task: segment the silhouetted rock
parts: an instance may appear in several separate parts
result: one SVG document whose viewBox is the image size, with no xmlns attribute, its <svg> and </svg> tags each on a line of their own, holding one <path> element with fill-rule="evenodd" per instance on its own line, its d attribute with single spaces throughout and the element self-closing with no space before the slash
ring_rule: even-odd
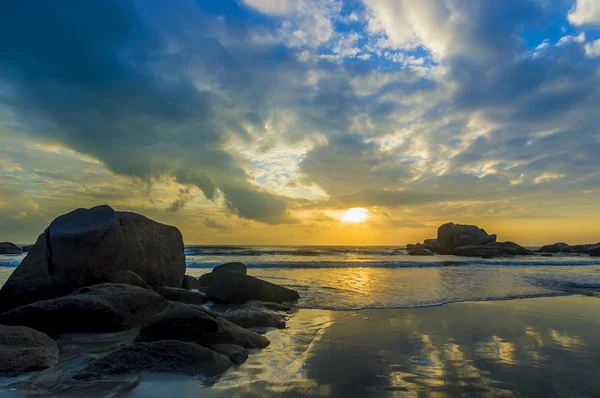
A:
<svg viewBox="0 0 600 398">
<path fill-rule="evenodd" d="M 99 206 L 91 209 L 78 209 L 55 219 L 37 241 L 34 246 L 0 291 L 0 309 L 5 310 L 40 300 L 59 297 L 69 293 L 80 287 L 93 283 L 110 271 L 130 270 L 138 275 L 150 286 L 168 286 L 181 287 L 186 265 L 182 236 L 177 228 L 158 223 L 138 214 L 127 212 L 117 212 L 108 206 Z"/>
<path fill-rule="evenodd" d="M 279 303 L 268 302 L 262 301 L 251 301 L 242 305 L 240 308 L 244 309 L 257 310 L 263 310 L 265 309 L 275 311 L 291 312 L 293 307 Z"/>
<path fill-rule="evenodd" d="M 576 245 L 572 246 L 577 252 L 582 253 L 589 253 L 590 250 L 595 248 L 600 247 L 600 242 L 591 244 Z"/>
<path fill-rule="evenodd" d="M 246 328 L 254 328 L 269 327 L 282 329 L 285 328 L 286 317 L 276 312 L 265 310 L 237 309 L 229 309 L 220 315 L 227 320 L 239 326 Z"/>
<path fill-rule="evenodd" d="M 22 251 L 24 252 L 28 252 L 32 249 L 33 245 L 25 245 L 24 247 L 23 245 Z"/>
<path fill-rule="evenodd" d="M 183 281 L 182 288 L 189 290 L 197 290 L 203 287 L 202 286 L 202 285 L 198 278 L 188 275 L 184 275 Z"/>
<path fill-rule="evenodd" d="M 593 257 L 600 256 L 600 247 L 595 247 L 597 248 L 590 249 L 588 252 L 590 256 L 595 256 Z"/>
<path fill-rule="evenodd" d="M 146 342 L 162 340 L 178 340 L 192 342 L 208 347 L 217 344 L 233 344 L 248 348 L 263 348 L 269 345 L 269 341 L 265 337 L 236 325 L 215 314 L 196 306 L 188 306 L 180 305 L 150 319 L 141 329 L 136 339 L 139 342 Z"/>
<path fill-rule="evenodd" d="M 170 287 L 159 287 L 155 289 L 156 292 L 165 298 L 170 301 L 175 301 L 184 303 L 189 304 L 195 304 L 200 305 L 205 303 L 209 300 L 202 294 L 197 292 L 181 289 Z"/>
<path fill-rule="evenodd" d="M 541 247 L 538 251 L 538 252 L 545 253 L 576 253 L 579 251 L 565 243 L 560 242 L 550 245 L 546 245 Z"/>
<path fill-rule="evenodd" d="M 442 247 L 451 248 L 470 245 L 471 246 L 484 245 L 490 243 L 496 242 L 496 235 L 490 235 L 482 229 L 473 225 L 465 225 L 450 223 L 439 226 L 438 231 L 437 241 Z"/>
<path fill-rule="evenodd" d="M 248 358 L 248 352 L 245 348 L 238 345 L 228 344 L 216 344 L 209 347 L 214 351 L 226 356 L 235 364 L 238 365 L 244 363 Z"/>
<path fill-rule="evenodd" d="M 212 271 L 211 282 L 206 291 L 207 297 L 212 301 L 224 303 L 243 303 L 254 300 L 276 302 L 278 303 L 295 301 L 299 299 L 299 295 L 296 291 L 255 278 L 251 276 L 223 269 L 216 268 Z"/>
<path fill-rule="evenodd" d="M 10 242 L 0 242 L 0 254 L 22 254 L 23 250 L 14 244 Z"/>
<path fill-rule="evenodd" d="M 55 365 L 58 361 L 59 357 L 59 350 L 55 341 L 45 334 L 25 326 L 6 326 L 0 325 L 0 377 L 11 377 L 34 371 L 45 369 Z"/>
<path fill-rule="evenodd" d="M 156 314 L 166 310 L 168 306 L 168 301 L 153 291 L 130 285 L 120 284 L 101 284 L 82 288 L 72 294 L 59 298 L 41 301 L 15 308 L 5 313 L 0 315 L 0 324 L 9 325 L 24 325 L 51 334 L 66 332 L 111 332 L 125 330 L 139 326 L 144 322 Z"/>
<path fill-rule="evenodd" d="M 429 250 L 422 247 L 418 247 L 414 248 L 408 252 L 409 255 L 418 256 L 430 256 L 434 254 L 430 251 Z"/>
<path fill-rule="evenodd" d="M 225 269 L 230 271 L 237 272 L 243 274 L 247 274 L 247 268 L 244 263 L 238 262 L 230 262 L 215 267 L 213 270 L 221 269 Z"/>
<path fill-rule="evenodd" d="M 144 281 L 136 274 L 131 271 L 126 270 L 122 271 L 110 272 L 104 275 L 97 283 L 109 283 L 124 284 L 141 287 L 146 289 L 150 289 L 149 285 Z"/>
<path fill-rule="evenodd" d="M 105 376 L 122 375 L 143 372 L 164 372 L 189 375 L 215 376 L 227 370 L 232 364 L 228 357 L 196 344 L 180 341 L 170 341 L 166 340 L 146 343 L 136 343 L 128 345 L 90 363 L 74 376 L 74 380 L 97 380 Z"/>
<path fill-rule="evenodd" d="M 212 281 L 212 272 L 210 272 L 200 276 L 198 279 L 199 285 L 200 285 L 199 290 L 206 290 L 210 285 Z"/>
<path fill-rule="evenodd" d="M 528 255 L 532 254 L 530 251 L 515 243 L 511 242 L 495 242 L 484 245 L 474 246 L 463 246 L 454 248 L 452 253 L 457 256 L 476 257 L 488 257 L 486 258 L 495 257 L 509 256 L 524 255 Z"/>
</svg>

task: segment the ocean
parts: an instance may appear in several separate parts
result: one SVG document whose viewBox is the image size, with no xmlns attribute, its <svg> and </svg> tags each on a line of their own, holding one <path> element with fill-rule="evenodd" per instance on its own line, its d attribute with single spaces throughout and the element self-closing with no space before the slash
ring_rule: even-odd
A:
<svg viewBox="0 0 600 398">
<path fill-rule="evenodd" d="M 539 255 L 488 259 L 447 256 L 409 256 L 404 247 L 304 246 L 187 246 L 185 250 L 188 269 L 186 273 L 196 276 L 208 272 L 215 266 L 226 262 L 239 261 L 246 264 L 251 275 L 298 290 L 302 298 L 298 304 L 299 308 L 337 310 L 375 309 L 382 308 L 412 308 L 443 305 L 451 302 L 505 300 L 529 297 L 541 297 L 584 293 L 596 294 L 600 289 L 600 259 L 585 255 L 559 254 L 548 257 Z M 0 255 L 0 283 L 4 282 L 25 255 Z"/>
</svg>

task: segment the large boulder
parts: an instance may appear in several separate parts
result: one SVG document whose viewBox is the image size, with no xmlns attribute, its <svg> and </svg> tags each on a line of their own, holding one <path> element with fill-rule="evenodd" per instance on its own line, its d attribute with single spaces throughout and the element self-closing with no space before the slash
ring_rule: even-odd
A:
<svg viewBox="0 0 600 398">
<path fill-rule="evenodd" d="M 423 247 L 415 247 L 408 251 L 409 256 L 410 255 L 417 256 L 432 256 L 433 254 L 430 250 L 426 249 Z"/>
<path fill-rule="evenodd" d="M 227 320 L 244 328 L 276 328 L 283 329 L 286 325 L 286 316 L 276 312 L 264 309 L 263 310 L 245 309 L 229 309 L 220 315 Z"/>
<path fill-rule="evenodd" d="M 121 271 L 113 272 L 106 273 L 102 278 L 98 280 L 98 283 L 109 283 L 124 284 L 136 286 L 141 287 L 146 289 L 150 289 L 149 285 L 136 274 L 134 272 L 126 270 Z"/>
<path fill-rule="evenodd" d="M 210 284 L 206 290 L 207 297 L 212 301 L 223 303 L 244 303 L 250 301 L 266 301 L 279 303 L 295 301 L 299 299 L 299 295 L 296 291 L 247 275 L 225 269 L 221 269 L 215 268 L 212 273 Z"/>
<path fill-rule="evenodd" d="M 600 256 L 600 246 L 588 250 L 589 255 L 592 256 L 597 257 L 595 256 Z"/>
<path fill-rule="evenodd" d="M 542 246 L 538 251 L 538 252 L 543 253 L 578 253 L 579 251 L 565 243 L 559 242 L 549 245 Z"/>
<path fill-rule="evenodd" d="M 437 242 L 443 247 L 448 248 L 452 248 L 469 245 L 473 246 L 484 245 L 490 243 L 496 242 L 496 234 L 489 235 L 485 230 L 473 225 L 463 225 L 450 222 L 439 227 L 438 229 Z"/>
<path fill-rule="evenodd" d="M 56 218 L 40 236 L 31 250 L 0 291 L 0 310 L 5 310 L 36 301 L 63 296 L 79 288 L 93 283 L 110 271 L 128 270 L 135 273 L 151 286 L 166 286 L 181 287 L 186 268 L 183 242 L 181 234 L 177 228 L 155 222 L 139 214 L 127 212 L 117 212 L 108 206 L 99 206 L 89 209 L 78 209 Z"/>
<path fill-rule="evenodd" d="M 592 244 L 587 244 L 577 245 L 571 246 L 579 253 L 589 253 L 590 250 L 595 248 L 600 247 L 600 242 L 599 242 Z"/>
<path fill-rule="evenodd" d="M 159 287 L 155 289 L 156 292 L 165 298 L 170 301 L 182 302 L 183 303 L 200 305 L 205 303 L 209 300 L 202 294 L 197 292 L 181 289 L 170 287 Z"/>
<path fill-rule="evenodd" d="M 0 377 L 12 377 L 29 372 L 46 369 L 57 364 L 59 357 L 59 351 L 56 342 L 44 333 L 35 330 L 28 327 L 20 326 L 6 326 L 0 325 Z"/>
<path fill-rule="evenodd" d="M 248 348 L 263 348 L 269 345 L 269 341 L 265 337 L 236 325 L 209 311 L 205 310 L 201 307 L 180 305 L 172 308 L 167 311 L 152 318 L 142 327 L 136 339 L 137 342 L 148 342 L 162 340 L 176 340 L 192 342 L 209 347 L 216 344 L 233 344 Z"/>
<path fill-rule="evenodd" d="M 459 256 L 474 257 L 487 257 L 485 258 L 494 257 L 512 256 L 521 255 L 528 255 L 532 254 L 530 251 L 515 243 L 511 242 L 495 242 L 484 245 L 473 245 L 457 247 L 453 249 L 452 254 Z"/>
<path fill-rule="evenodd" d="M 69 295 L 59 298 L 41 301 L 15 308 L 0 315 L 0 324 L 9 325 L 24 325 L 51 334 L 67 332 L 112 332 L 125 330 L 140 326 L 147 320 L 158 313 L 165 311 L 168 307 L 168 301 L 153 291 L 135 286 L 122 284 L 102 284 L 82 288 Z"/>
<path fill-rule="evenodd" d="M 106 376 L 122 375 L 143 372 L 164 372 L 189 375 L 201 375 L 210 377 L 215 376 L 227 370 L 232 364 L 228 357 L 196 344 L 180 341 L 170 341 L 166 340 L 146 343 L 136 343 L 125 346 L 90 363 L 78 373 L 74 375 L 74 380 L 94 381 Z"/>
<path fill-rule="evenodd" d="M 234 364 L 238 365 L 244 363 L 248 358 L 248 351 L 243 347 L 237 345 L 227 344 L 218 344 L 210 346 L 210 349 L 223 355 L 227 356 Z"/>
<path fill-rule="evenodd" d="M 0 242 L 0 254 L 22 254 L 23 250 L 14 244 L 10 242 Z"/>
</svg>

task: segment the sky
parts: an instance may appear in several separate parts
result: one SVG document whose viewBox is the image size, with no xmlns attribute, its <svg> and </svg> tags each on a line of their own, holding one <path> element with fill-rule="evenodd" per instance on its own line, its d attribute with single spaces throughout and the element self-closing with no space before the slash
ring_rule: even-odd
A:
<svg viewBox="0 0 600 398">
<path fill-rule="evenodd" d="M 102 0 L 5 0 L 0 3 L 0 241 L 32 242 L 55 217 L 76 208 L 108 204 L 119 210 L 135 211 L 180 228 L 187 244 L 305 244 L 402 245 L 435 236 L 437 226 L 448 221 L 478 225 L 502 239 L 529 245 L 555 242 L 584 243 L 600 241 L 600 0 Z"/>
</svg>

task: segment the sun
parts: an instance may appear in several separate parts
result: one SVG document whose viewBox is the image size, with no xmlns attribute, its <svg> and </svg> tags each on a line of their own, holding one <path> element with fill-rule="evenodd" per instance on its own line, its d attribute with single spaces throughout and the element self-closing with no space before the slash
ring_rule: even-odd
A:
<svg viewBox="0 0 600 398">
<path fill-rule="evenodd" d="M 357 223 L 366 221 L 369 217 L 369 211 L 364 208 L 351 208 L 341 215 L 341 222 L 348 222 Z"/>
</svg>

